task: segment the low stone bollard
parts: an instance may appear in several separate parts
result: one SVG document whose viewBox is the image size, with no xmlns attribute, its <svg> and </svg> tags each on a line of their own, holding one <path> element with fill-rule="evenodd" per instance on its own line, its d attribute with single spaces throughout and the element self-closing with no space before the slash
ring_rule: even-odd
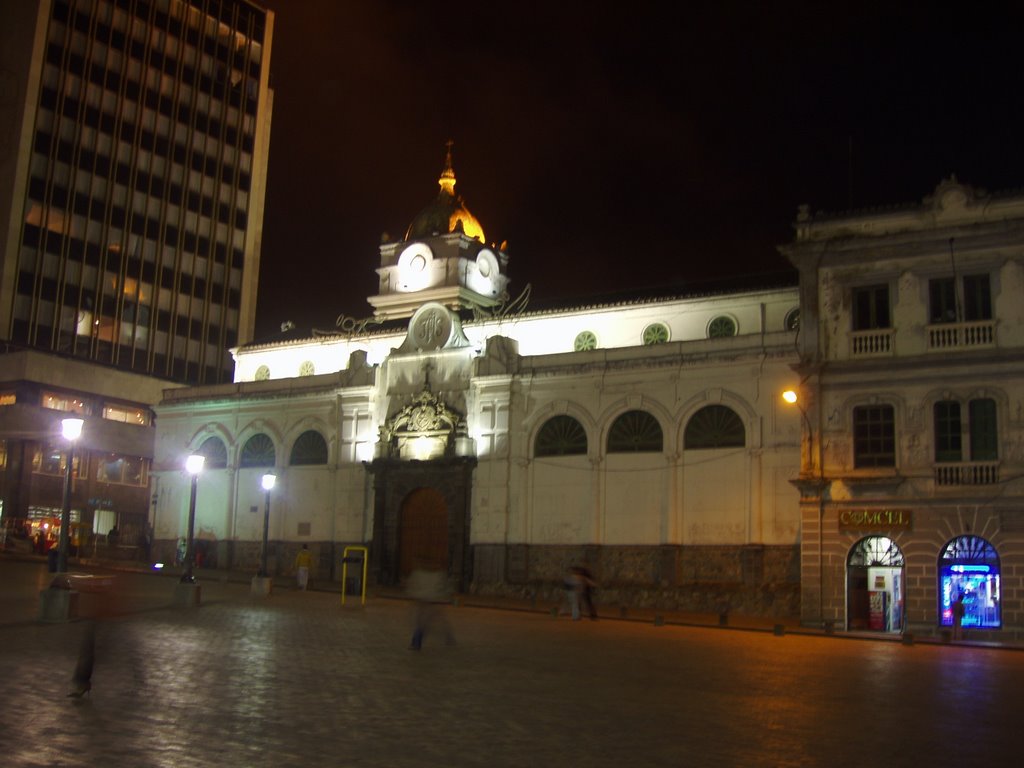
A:
<svg viewBox="0 0 1024 768">
<path fill-rule="evenodd" d="M 773 628 L 773 634 L 780 637 L 785 635 L 785 629 L 784 625 L 780 624 L 775 624 Z"/>
<path fill-rule="evenodd" d="M 654 626 L 664 626 L 664 617 L 661 615 L 655 615 L 654 620 Z"/>
</svg>

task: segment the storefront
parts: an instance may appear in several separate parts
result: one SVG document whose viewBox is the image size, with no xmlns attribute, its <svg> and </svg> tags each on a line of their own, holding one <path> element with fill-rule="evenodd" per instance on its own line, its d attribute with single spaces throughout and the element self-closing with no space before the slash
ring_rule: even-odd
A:
<svg viewBox="0 0 1024 768">
<path fill-rule="evenodd" d="M 962 596 L 964 609 L 962 626 L 966 628 L 985 629 L 1000 628 L 1002 624 L 1000 607 L 1001 601 L 1000 564 L 997 552 L 987 540 L 976 536 L 960 536 L 947 543 L 939 555 L 938 568 L 938 587 L 940 624 L 945 627 L 952 627 L 954 623 L 954 605 Z"/>
<path fill-rule="evenodd" d="M 850 549 L 847 559 L 847 629 L 897 633 L 902 632 L 904 627 L 904 555 L 892 539 L 884 536 L 868 536 L 860 540 Z"/>
</svg>

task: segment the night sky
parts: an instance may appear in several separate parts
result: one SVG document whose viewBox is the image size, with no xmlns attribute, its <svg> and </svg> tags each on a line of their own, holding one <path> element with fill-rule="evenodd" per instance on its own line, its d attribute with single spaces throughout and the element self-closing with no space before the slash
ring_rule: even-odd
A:
<svg viewBox="0 0 1024 768">
<path fill-rule="evenodd" d="M 263 0 L 276 14 L 271 70 L 275 90 L 256 337 L 272 337 L 288 319 L 302 331 L 331 328 L 339 313 L 365 318 L 373 311 L 364 298 L 377 292 L 378 246 L 384 231 L 399 239 L 417 212 L 435 198 L 447 140 L 452 138 L 457 190 L 492 242 L 508 241 L 513 296 L 530 283 L 535 304 L 584 302 L 615 292 L 664 288 L 686 292 L 741 274 L 776 279 L 788 269 L 775 247 L 790 240 L 798 203 L 831 212 L 918 202 L 948 176 L 994 192 L 1024 187 L 1024 65 L 1019 42 L 1024 13 L 1004 10 L 967 11 L 968 4 L 822 3 L 479 2 Z"/>
</svg>

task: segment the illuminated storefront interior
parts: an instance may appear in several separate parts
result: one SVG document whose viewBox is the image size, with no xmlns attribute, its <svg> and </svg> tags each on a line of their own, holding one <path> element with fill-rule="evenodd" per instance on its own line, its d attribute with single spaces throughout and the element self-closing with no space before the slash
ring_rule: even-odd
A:
<svg viewBox="0 0 1024 768">
<path fill-rule="evenodd" d="M 1001 598 L 999 557 L 993 546 L 983 538 L 975 536 L 961 536 L 950 541 L 941 552 L 938 565 L 939 581 L 940 622 L 942 626 L 953 627 L 953 604 L 963 595 L 964 613 L 961 626 L 979 628 L 1001 628 L 1000 602 Z"/>
</svg>

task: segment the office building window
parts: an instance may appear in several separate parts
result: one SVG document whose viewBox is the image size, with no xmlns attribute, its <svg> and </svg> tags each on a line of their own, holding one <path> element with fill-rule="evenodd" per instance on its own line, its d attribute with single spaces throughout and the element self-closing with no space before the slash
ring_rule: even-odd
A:
<svg viewBox="0 0 1024 768">
<path fill-rule="evenodd" d="M 42 407 L 62 411 L 84 415 L 90 415 L 90 410 L 88 403 L 84 400 L 71 395 L 52 392 L 42 392 L 41 403 Z"/>
<path fill-rule="evenodd" d="M 105 419 L 143 426 L 147 426 L 150 422 L 149 413 L 147 409 L 143 409 L 126 406 L 108 404 L 103 407 L 103 418 Z"/>
</svg>

